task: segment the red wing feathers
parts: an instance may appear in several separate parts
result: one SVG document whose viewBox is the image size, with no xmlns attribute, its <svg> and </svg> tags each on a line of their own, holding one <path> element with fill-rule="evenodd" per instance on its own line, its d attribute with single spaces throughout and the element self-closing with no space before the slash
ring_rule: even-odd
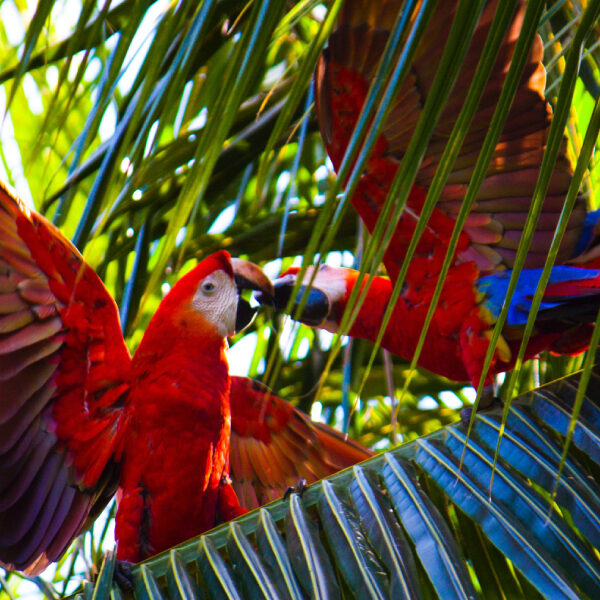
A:
<svg viewBox="0 0 600 600">
<path fill-rule="evenodd" d="M 550 107 L 544 98 L 545 72 L 541 62 L 543 50 L 540 38 L 536 37 L 508 118 L 467 224 L 458 254 L 460 261 L 474 260 L 483 273 L 512 266 L 535 186 L 552 116 Z M 317 70 L 317 110 L 322 135 L 335 168 L 339 167 L 377 65 L 401 4 L 396 0 L 378 3 L 350 2 L 345 5 L 337 28 L 332 35 Z M 435 10 L 420 41 L 408 76 L 397 96 L 381 136 L 368 163 L 352 201 L 363 220 L 372 229 L 385 200 L 392 180 L 406 150 L 435 75 L 456 8 L 456 2 L 445 2 L 442 10 Z M 520 2 L 453 170 L 438 202 L 436 213 L 430 221 L 430 227 L 445 245 L 463 199 L 508 70 L 521 25 L 526 3 Z M 498 3 L 489 2 L 479 20 L 469 49 L 445 109 L 435 128 L 417 176 L 416 185 L 428 188 L 464 101 L 476 68 Z M 549 242 L 559 217 L 572 174 L 565 147 L 559 155 L 525 268 L 543 267 Z M 421 209 L 420 194 L 412 193 L 384 262 L 391 276 L 397 271 L 406 247 L 403 238 L 409 239 Z M 586 214 L 585 200 L 581 195 L 577 200 L 557 261 L 562 262 L 572 257 Z M 427 255 L 431 249 L 431 240 L 423 239 L 416 254 Z"/>
<path fill-rule="evenodd" d="M 230 473 L 234 488 L 242 505 L 249 510 L 281 497 L 289 486 L 295 486 L 300 478 L 305 478 L 309 484 L 372 456 L 372 452 L 328 426 L 311 421 L 308 417 L 274 394 L 265 386 L 253 380 L 242 377 L 232 377 L 231 392 L 231 417 L 232 429 L 230 449 Z"/>
<path fill-rule="evenodd" d="M 121 334 L 116 305 L 101 281 L 70 242 L 51 224 L 1 187 L 0 192 L 0 563 L 7 567 L 37 573 L 60 555 L 83 526 L 90 511 L 97 513 L 115 490 L 116 484 L 114 461 L 119 459 L 120 443 L 119 427 L 128 386 L 126 382 L 130 357 Z"/>
</svg>

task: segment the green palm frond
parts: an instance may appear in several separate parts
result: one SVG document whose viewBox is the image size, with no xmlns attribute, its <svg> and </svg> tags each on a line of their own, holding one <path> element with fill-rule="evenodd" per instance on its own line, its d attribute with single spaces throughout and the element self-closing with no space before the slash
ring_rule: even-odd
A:
<svg viewBox="0 0 600 600">
<path fill-rule="evenodd" d="M 45 0 L 32 15 L 24 38 L 17 43 L 0 21 L 0 82 L 7 102 L 0 156 L 10 182 L 26 193 L 24 178 L 36 206 L 78 242 L 117 300 L 130 347 L 134 348 L 160 297 L 161 284 L 171 282 L 197 258 L 222 248 L 264 264 L 280 258 L 283 269 L 302 255 L 306 263 L 329 258 L 358 263 L 362 273 L 374 272 L 415 176 L 433 124 L 442 111 L 462 52 L 466 49 L 477 3 L 466 1 L 422 123 L 418 126 L 375 234 L 365 244 L 348 201 L 389 107 L 389 99 L 409 66 L 411 21 L 399 20 L 345 158 L 339 181 L 330 172 L 308 94 L 313 67 L 340 4 L 304 0 L 295 4 L 279 0 L 180 2 L 83 2 L 68 35 L 60 25 L 59 3 Z M 137 568 L 136 593 L 141 597 L 183 596 L 258 597 L 275 591 L 279 596 L 338 596 L 425 597 L 527 597 L 593 597 L 598 584 L 600 494 L 596 488 L 599 428 L 594 399 L 583 402 L 577 424 L 570 414 L 578 391 L 572 377 L 498 411 L 476 417 L 468 441 L 462 425 L 452 425 L 458 408 L 472 405 L 464 388 L 394 357 L 390 387 L 381 352 L 360 340 L 344 353 L 337 352 L 343 341 L 261 316 L 248 334 L 255 337 L 250 376 L 271 374 L 273 387 L 307 412 L 319 412 L 326 422 L 347 427 L 351 437 L 384 450 L 398 437 L 411 443 L 308 490 L 304 497 L 273 505 Z M 545 2 L 530 0 L 524 36 L 539 32 L 544 42 L 548 97 L 555 108 L 555 127 L 532 207 L 532 225 L 552 169 L 553 152 L 565 133 L 576 170 L 572 193 L 581 185 L 593 209 L 599 205 L 600 166 L 593 152 L 598 145 L 600 81 L 599 0 Z M 422 213 L 432 210 L 472 116 L 498 36 L 506 24 L 500 14 L 490 31 L 489 47 L 450 140 Z M 49 597 L 72 592 L 76 575 L 94 570 L 78 566 L 81 556 L 92 562 L 101 554 L 105 530 L 89 534 L 64 560 L 52 583 L 38 578 L 34 583 Z M 507 398 L 580 368 L 583 359 L 545 357 L 541 363 L 527 363 L 506 379 L 502 390 Z M 518 64 L 502 95 L 459 219 L 465 218 L 511 104 L 510 87 L 520 76 Z M 0 578 L 0 599 L 18 597 L 23 581 L 16 575 Z M 111 563 L 107 562 L 95 596 L 109 594 Z M 422 2 L 423 20 L 442 2 Z M 562 467 L 563 441 L 568 434 L 572 441 Z M 490 501 L 490 469 L 498 461 Z M 561 233 L 548 251 L 550 266 Z M 406 63 L 393 63 L 404 47 Z M 13 129 L 15 146 L 3 145 Z M 521 264 L 527 250 L 524 243 L 516 262 Z M 561 222 L 568 220 L 569 201 Z M 384 75 L 394 80 L 387 89 Z"/>
<path fill-rule="evenodd" d="M 585 399 L 560 481 L 555 479 L 580 373 L 536 390 L 512 402 L 492 482 L 492 465 L 502 422 L 500 408 L 476 416 L 471 437 L 466 438 L 466 426 L 459 422 L 330 477 L 308 488 L 302 497 L 293 494 L 134 567 L 135 597 L 244 598 L 264 597 L 389 598 L 457 598 L 496 597 L 595 598 L 600 587 L 600 561 L 596 549 L 600 544 L 600 490 L 596 480 L 600 467 L 600 377 L 593 373 L 592 393 Z M 95 598 L 108 598 L 111 586 L 100 575 Z M 112 555 L 108 555 L 103 569 L 112 570 Z"/>
</svg>

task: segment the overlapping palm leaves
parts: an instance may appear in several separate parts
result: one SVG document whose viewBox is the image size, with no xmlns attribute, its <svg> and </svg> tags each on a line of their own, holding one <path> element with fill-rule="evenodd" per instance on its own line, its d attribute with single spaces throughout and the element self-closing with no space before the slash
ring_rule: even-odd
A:
<svg viewBox="0 0 600 600">
<path fill-rule="evenodd" d="M 65 43 L 56 25 L 60 5 L 41 1 L 21 44 L 9 44 L 6 28 L 1 32 L 7 112 L 4 133 L 12 126 L 33 198 L 79 245 L 113 291 L 121 307 L 124 327 L 134 346 L 140 329 L 157 304 L 160 285 L 193 258 L 223 247 L 256 261 L 272 260 L 280 254 L 285 266 L 296 256 L 339 251 L 337 258 L 351 262 L 356 255 L 358 223 L 347 201 L 360 170 L 350 177 L 345 197 L 336 198 L 341 185 L 330 175 L 307 93 L 318 56 L 341 4 L 334 1 L 326 12 L 316 1 L 287 5 L 280 1 L 246 3 L 224 0 L 217 2 L 163 4 L 127 1 L 115 6 L 85 1 Z M 329 360 L 329 340 L 303 328 L 284 351 L 266 319 L 257 322 L 253 375 L 264 371 L 263 357 L 270 356 L 280 368 L 267 366 L 277 389 L 310 411 L 314 404 L 315 385 L 327 364 L 327 372 L 318 399 L 328 420 L 343 422 L 351 415 L 350 433 L 370 445 L 399 434 L 410 440 L 456 418 L 441 399 L 448 390 L 460 391 L 460 387 L 418 371 L 405 391 L 402 387 L 412 369 L 400 361 L 394 361 L 392 378 L 378 352 L 367 370 L 371 348 L 360 343 Z M 598 3 L 530 2 L 530 25 L 545 37 L 550 97 L 556 99 L 555 114 L 566 119 L 573 156 L 581 156 L 581 178 L 593 206 L 599 169 L 584 172 L 597 137 L 598 59 L 597 22 L 586 23 Z M 526 389 L 535 381 L 546 381 L 574 367 L 553 359 L 539 367 L 528 366 L 506 384 L 509 388 Z M 410 188 L 426 138 L 421 130 L 404 162 L 396 190 L 401 197 Z M 375 265 L 383 230 L 366 249 L 365 270 Z M 360 162 L 369 148 L 356 144 L 348 151 L 347 171 Z M 393 392 L 403 395 L 396 432 L 390 425 Z M 21 182 L 6 144 L 0 150 L 15 184 Z M 368 128 L 382 97 L 374 96 L 366 108 L 364 124 Z M 431 396 L 438 408 L 424 413 L 416 408 L 424 396 Z M 40 114 L 24 91 L 35 88 L 44 106 Z M 216 219 L 228 209 L 231 222 L 217 233 Z M 441 88 L 431 110 L 438 112 L 449 90 Z M 422 10 L 436 10 L 435 2 L 424 2 Z M 407 22 L 396 31 L 400 39 L 409 28 Z M 457 53 L 468 39 L 457 39 Z M 461 404 L 461 396 L 453 396 L 453 406 Z M 140 47 L 140 35 L 151 43 Z M 562 136 L 562 125 L 556 125 L 556 136 Z M 335 412 L 341 402 L 346 413 Z"/>
</svg>

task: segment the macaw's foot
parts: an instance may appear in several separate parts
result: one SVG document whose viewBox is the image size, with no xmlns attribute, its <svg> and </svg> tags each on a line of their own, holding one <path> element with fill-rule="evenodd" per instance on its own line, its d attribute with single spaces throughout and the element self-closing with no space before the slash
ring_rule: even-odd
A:
<svg viewBox="0 0 600 600">
<path fill-rule="evenodd" d="M 128 593 L 132 593 L 134 589 L 134 582 L 132 568 L 134 563 L 124 560 L 117 559 L 115 562 L 115 566 L 113 575 L 113 579 L 122 591 Z"/>
<path fill-rule="evenodd" d="M 488 385 L 484 387 L 481 395 L 477 409 L 480 412 L 490 410 L 502 404 L 501 399 L 495 395 L 493 385 Z M 470 423 L 471 415 L 474 407 L 469 407 L 461 410 L 460 413 L 462 423 L 466 426 Z"/>
<path fill-rule="evenodd" d="M 305 491 L 307 487 L 307 482 L 305 478 L 300 478 L 295 486 L 289 486 L 285 491 L 283 495 L 283 499 L 287 499 L 292 493 L 296 493 L 302 496 Z"/>
</svg>

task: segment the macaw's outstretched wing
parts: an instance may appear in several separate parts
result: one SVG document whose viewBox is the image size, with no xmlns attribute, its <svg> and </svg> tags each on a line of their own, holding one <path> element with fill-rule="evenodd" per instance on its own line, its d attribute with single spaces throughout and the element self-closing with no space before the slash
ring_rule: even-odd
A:
<svg viewBox="0 0 600 600">
<path fill-rule="evenodd" d="M 512 267 L 535 187 L 552 117 L 551 109 L 544 98 L 545 72 L 541 62 L 543 51 L 541 40 L 536 35 L 509 115 L 483 183 L 464 229 L 457 256 L 459 261 L 474 260 L 483 274 Z M 323 138 L 335 168 L 339 167 L 392 28 L 403 3 L 399 0 L 348 0 L 343 7 L 338 25 L 322 55 L 316 74 L 318 119 Z M 391 111 L 352 201 L 364 222 L 372 230 L 430 91 L 458 3 L 450 0 L 438 4 L 419 43 L 407 77 L 395 99 Z M 445 246 L 452 230 L 503 86 L 521 28 L 526 2 L 519 2 L 510 27 L 503 41 L 494 67 L 459 155 L 416 254 L 429 255 L 437 242 Z M 462 107 L 499 1 L 488 2 L 479 19 L 471 43 L 447 104 L 435 128 L 418 172 L 416 183 L 386 256 L 385 265 L 391 277 L 395 278 L 423 204 L 425 190 L 429 187 L 448 139 Z M 525 267 L 532 268 L 543 266 L 571 178 L 571 168 L 563 143 Z M 586 214 L 585 199 L 580 196 L 577 201 L 556 262 L 564 262 L 574 256 Z"/>
<path fill-rule="evenodd" d="M 310 418 L 273 393 L 261 383 L 244 377 L 232 377 L 231 394 L 231 417 L 232 429 L 230 451 L 230 476 L 241 504 L 249 510 L 281 497 L 289 486 L 295 486 L 300 478 L 305 478 L 309 484 L 372 456 L 372 452 L 335 430 L 323 424 L 312 422 Z"/>
<path fill-rule="evenodd" d="M 36 574 L 61 555 L 89 518 L 95 517 L 115 491 L 126 395 L 130 356 L 121 334 L 116 305 L 101 281 L 70 242 L 44 218 L 29 209 L 3 186 L 0 190 L 0 565 Z"/>
</svg>

